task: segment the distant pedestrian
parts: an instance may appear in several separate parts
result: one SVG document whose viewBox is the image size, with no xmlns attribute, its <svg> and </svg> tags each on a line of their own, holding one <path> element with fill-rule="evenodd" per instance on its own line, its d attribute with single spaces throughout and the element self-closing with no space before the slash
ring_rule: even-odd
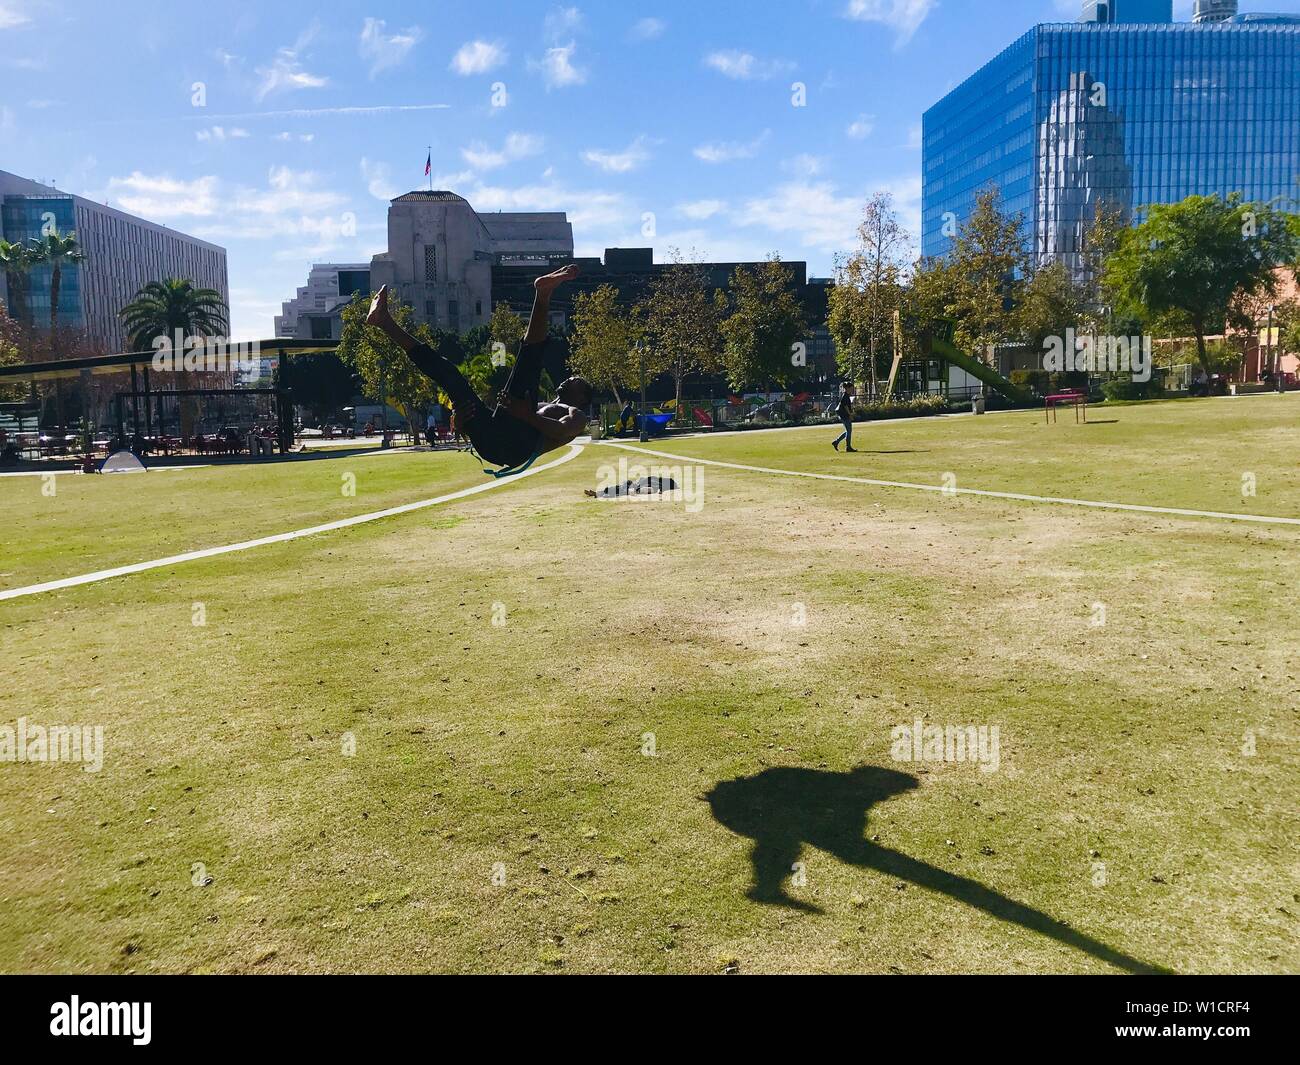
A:
<svg viewBox="0 0 1300 1065">
<path fill-rule="evenodd" d="M 842 388 L 842 393 L 835 409 L 836 414 L 844 428 L 844 432 L 834 440 L 832 446 L 838 452 L 841 441 L 846 442 L 845 452 L 856 453 L 852 445 L 853 421 L 853 408 L 854 398 L 852 394 L 850 381 L 844 381 Z"/>
</svg>

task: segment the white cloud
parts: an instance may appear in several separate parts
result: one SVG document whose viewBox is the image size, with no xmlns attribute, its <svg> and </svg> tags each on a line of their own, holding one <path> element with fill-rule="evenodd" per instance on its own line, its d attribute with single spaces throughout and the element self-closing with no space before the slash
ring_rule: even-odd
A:
<svg viewBox="0 0 1300 1065">
<path fill-rule="evenodd" d="M 214 126 L 196 131 L 196 139 L 202 142 L 224 142 L 229 139 L 244 139 L 250 136 L 248 131 L 239 127 L 232 127 L 228 129 L 219 125 Z"/>
<path fill-rule="evenodd" d="M 541 72 L 548 89 L 585 84 L 588 75 L 584 69 L 574 66 L 573 59 L 577 44 L 571 41 L 568 45 L 549 48 L 544 58 L 539 62 L 530 61 L 529 68 Z"/>
<path fill-rule="evenodd" d="M 570 36 L 583 28 L 583 14 L 577 7 L 557 7 L 547 14 L 544 20 L 544 33 L 547 39 L 553 42 L 558 42 L 562 38 Z"/>
<path fill-rule="evenodd" d="M 316 75 L 302 69 L 298 54 L 298 46 L 280 49 L 270 66 L 260 67 L 256 69 L 261 81 L 255 96 L 259 102 L 269 96 L 281 92 L 323 87 L 328 84 L 328 78 Z"/>
<path fill-rule="evenodd" d="M 29 17 L 15 8 L 13 4 L 0 3 L 0 30 L 10 29 L 25 25 L 30 22 Z"/>
<path fill-rule="evenodd" d="M 619 230 L 633 223 L 640 227 L 641 209 L 633 206 L 620 194 L 597 189 L 579 189 L 567 187 L 552 180 L 515 187 L 494 186 L 462 182 L 460 192 L 480 211 L 565 211 L 576 232 L 590 238 L 593 232 Z"/>
<path fill-rule="evenodd" d="M 796 64 L 786 60 L 763 60 L 749 53 L 734 50 L 712 52 L 703 59 L 705 65 L 734 80 L 765 80 L 792 71 Z"/>
<path fill-rule="evenodd" d="M 444 172 L 434 173 L 429 180 L 434 189 L 438 189 L 456 191 L 467 186 L 476 179 L 473 170 L 465 170 L 457 172 Z"/>
<path fill-rule="evenodd" d="M 696 201 L 680 204 L 676 208 L 678 212 L 688 218 L 698 221 L 706 220 L 718 214 L 727 208 L 726 202 L 714 199 Z"/>
<path fill-rule="evenodd" d="M 820 173 L 824 168 L 824 159 L 810 154 L 802 153 L 785 160 L 781 164 L 784 170 L 801 177 L 812 177 Z"/>
<path fill-rule="evenodd" d="M 653 17 L 648 17 L 640 20 L 631 28 L 630 35 L 634 40 L 645 41 L 656 39 L 662 36 L 666 30 L 667 25 L 663 20 Z"/>
<path fill-rule="evenodd" d="M 542 150 L 544 143 L 543 138 L 531 134 L 511 133 L 500 149 L 493 149 L 481 141 L 475 141 L 461 151 L 462 156 L 470 166 L 480 170 L 494 169 L 515 161 L 539 154 Z"/>
<path fill-rule="evenodd" d="M 499 43 L 480 40 L 465 43 L 456 53 L 451 64 L 451 69 L 464 77 L 486 73 L 504 64 L 508 57 L 507 49 Z"/>
<path fill-rule="evenodd" d="M 859 140 L 869 137 L 875 128 L 875 115 L 861 114 L 846 129 L 846 135 L 852 139 Z"/>
<path fill-rule="evenodd" d="M 319 188 L 319 176 L 309 171 L 295 171 L 286 166 L 271 167 L 268 173 L 267 187 L 263 189 L 239 188 L 229 199 L 229 206 L 236 214 L 245 213 L 256 215 L 279 215 L 301 211 L 323 211 L 341 206 L 345 198 L 337 192 Z"/>
<path fill-rule="evenodd" d="M 909 129 L 907 142 L 903 147 L 909 150 L 919 150 L 922 146 L 922 136 L 923 132 L 921 124 L 913 124 Z"/>
<path fill-rule="evenodd" d="M 416 26 L 391 34 L 385 34 L 386 24 L 384 20 L 366 17 L 359 41 L 359 50 L 361 57 L 370 63 L 370 77 L 374 77 L 381 71 L 400 65 L 423 36 L 423 31 Z"/>
<path fill-rule="evenodd" d="M 218 177 L 209 175 L 186 181 L 165 174 L 149 175 L 136 170 L 124 178 L 110 178 L 103 200 L 111 199 L 123 209 L 155 221 L 185 220 L 190 231 L 200 238 L 218 240 L 310 237 L 316 250 L 351 238 L 348 234 L 355 222 L 343 209 L 347 201 L 342 194 L 322 186 L 319 176 L 309 171 L 295 171 L 287 167 L 272 167 L 261 187 L 241 186 L 226 188 Z"/>
<path fill-rule="evenodd" d="M 829 181 L 797 180 L 779 185 L 765 195 L 752 198 L 731 215 L 733 223 L 742 227 L 759 227 L 796 240 L 801 249 L 832 253 L 852 247 L 863 208 L 870 194 L 841 195 L 836 185 Z M 920 177 L 909 177 L 883 186 L 892 193 L 903 225 L 914 234 L 919 233 L 921 185 Z"/>
<path fill-rule="evenodd" d="M 303 133 L 295 134 L 285 131 L 275 135 L 272 139 L 279 142 L 290 142 L 296 140 L 303 143 L 309 143 L 315 140 L 315 133 Z"/>
<path fill-rule="evenodd" d="M 154 221 L 190 217 L 210 217 L 218 212 L 218 178 L 210 175 L 187 181 L 175 179 L 168 175 L 147 175 L 139 171 L 134 171 L 125 178 L 110 178 L 108 192 L 104 199 L 112 199 L 125 210 Z"/>
<path fill-rule="evenodd" d="M 832 251 L 851 247 L 865 200 L 855 196 L 839 196 L 832 182 L 793 181 L 778 186 L 767 195 L 750 199 L 734 215 L 735 224 L 742 226 L 760 226 L 775 233 L 793 235 L 801 247 Z"/>
<path fill-rule="evenodd" d="M 450 109 L 450 104 L 431 104 L 349 106 L 256 111 L 251 112 L 215 115 L 210 117 L 217 120 L 247 120 L 273 118 L 309 118 L 328 115 L 344 115 L 353 116 L 443 110 Z"/>
<path fill-rule="evenodd" d="M 896 47 L 900 47 L 909 41 L 937 4 L 937 0 L 849 0 L 844 17 L 859 21 L 882 23 L 896 32 Z"/>
<path fill-rule="evenodd" d="M 386 164 L 372 161 L 365 157 L 360 160 L 360 167 L 363 179 L 367 184 L 368 191 L 374 198 L 384 202 L 392 201 L 399 194 L 396 186 L 392 183 L 390 167 Z"/>
<path fill-rule="evenodd" d="M 750 142 L 719 142 L 700 145 L 694 149 L 694 155 L 702 161 L 711 164 L 717 164 L 751 158 L 757 155 L 771 134 L 766 129 L 760 136 Z"/>
<path fill-rule="evenodd" d="M 638 137 L 629 145 L 620 151 L 612 151 L 600 149 L 588 149 L 581 154 L 585 162 L 608 173 L 626 173 L 636 169 L 650 158 L 648 147 L 650 143 L 647 137 L 643 135 Z"/>
</svg>

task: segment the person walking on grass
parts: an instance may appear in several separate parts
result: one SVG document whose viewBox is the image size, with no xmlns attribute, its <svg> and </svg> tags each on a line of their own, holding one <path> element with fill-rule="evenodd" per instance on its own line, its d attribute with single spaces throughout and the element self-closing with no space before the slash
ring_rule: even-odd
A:
<svg viewBox="0 0 1300 1065">
<path fill-rule="evenodd" d="M 852 445 L 853 421 L 853 407 L 854 399 L 852 395 L 850 382 L 844 381 L 842 388 L 842 393 L 835 411 L 836 415 L 844 427 L 844 432 L 834 440 L 832 446 L 838 453 L 840 442 L 846 442 L 845 452 L 856 453 Z"/>
</svg>

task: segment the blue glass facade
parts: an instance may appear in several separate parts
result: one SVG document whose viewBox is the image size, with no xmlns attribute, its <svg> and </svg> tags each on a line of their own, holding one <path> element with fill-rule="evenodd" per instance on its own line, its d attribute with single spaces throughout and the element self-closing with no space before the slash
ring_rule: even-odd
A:
<svg viewBox="0 0 1300 1065">
<path fill-rule="evenodd" d="M 1148 204 L 1180 201 L 1188 195 L 1239 192 L 1252 201 L 1282 198 L 1293 208 L 1300 178 L 1300 19 L 1209 24 L 1050 24 L 1037 26 L 927 112 L 923 122 L 923 254 L 946 255 L 954 227 L 969 215 L 979 191 L 991 185 L 1001 188 L 1007 210 L 1024 215 L 1026 236 L 1039 257 L 1071 259 L 1094 206 L 1101 200 L 1127 209 L 1138 219 Z"/>
<path fill-rule="evenodd" d="M 1083 7 L 1083 15 L 1081 21 L 1112 23 L 1167 23 L 1173 21 L 1173 0 L 1087 0 Z"/>
<path fill-rule="evenodd" d="M 31 240 L 39 240 L 52 224 L 64 237 L 76 230 L 75 201 L 68 197 L 4 196 L 0 209 L 0 236 L 13 243 L 27 244 Z M 62 267 L 60 273 L 59 315 L 58 320 L 60 327 L 82 328 L 80 281 L 79 267 L 73 263 Z M 52 269 L 47 266 L 37 266 L 28 275 L 27 321 L 41 326 L 50 323 Z"/>
</svg>

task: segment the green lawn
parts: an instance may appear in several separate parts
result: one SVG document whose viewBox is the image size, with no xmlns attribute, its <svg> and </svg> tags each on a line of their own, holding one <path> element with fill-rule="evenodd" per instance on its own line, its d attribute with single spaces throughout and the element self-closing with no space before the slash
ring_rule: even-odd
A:
<svg viewBox="0 0 1300 1065">
<path fill-rule="evenodd" d="M 104 769 L 0 762 L 0 971 L 82 972 L 479 971 L 640 972 L 1294 972 L 1300 965 L 1296 876 L 1300 671 L 1295 661 L 1300 528 L 1096 510 L 705 468 L 704 505 L 591 501 L 601 465 L 644 457 L 596 444 L 565 465 L 447 505 L 342 531 L 0 604 L 0 722 L 102 724 Z M 832 453 L 828 428 L 677 440 L 656 448 L 717 461 L 924 483 L 1125 502 L 1300 518 L 1300 396 L 1096 408 L 1087 427 L 1026 413 L 858 426 L 858 456 Z M 34 478 L 0 478 L 0 589 L 294 529 L 483 482 L 469 456 L 402 454 L 103 478 L 61 477 L 53 500 Z M 999 767 L 894 760 L 892 731 L 914 722 L 999 729 Z M 356 497 L 339 492 L 346 471 L 357 473 Z"/>
</svg>

